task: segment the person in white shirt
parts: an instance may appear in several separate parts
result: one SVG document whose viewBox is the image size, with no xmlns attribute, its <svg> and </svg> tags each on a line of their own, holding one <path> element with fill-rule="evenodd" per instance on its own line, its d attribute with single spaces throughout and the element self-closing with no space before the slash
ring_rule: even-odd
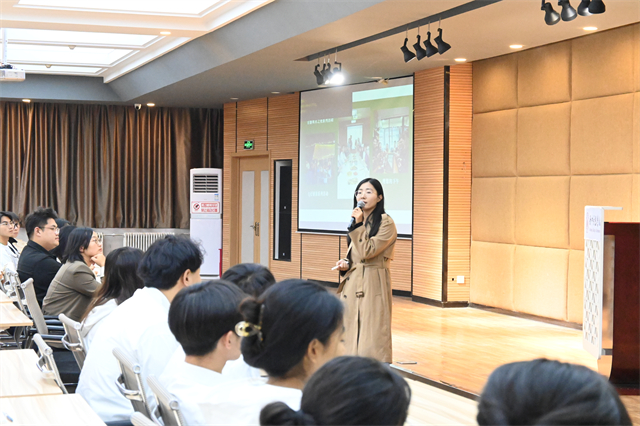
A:
<svg viewBox="0 0 640 426">
<path fill-rule="evenodd" d="M 13 236 L 16 225 L 11 216 L 8 212 L 0 212 L 0 272 L 10 271 L 14 273 L 17 269 L 19 255 L 9 242 L 9 239 Z"/>
<path fill-rule="evenodd" d="M 234 284 L 220 280 L 204 282 L 181 290 L 171 304 L 168 317 L 169 327 L 184 351 L 184 356 L 175 362 L 169 363 L 159 379 L 166 389 L 177 398 L 184 418 L 187 425 L 202 425 L 206 423 L 199 405 L 209 403 L 220 391 L 219 387 L 233 380 L 220 373 L 228 360 L 237 360 L 240 355 L 240 346 L 241 338 L 235 333 L 235 325 L 243 319 L 237 307 L 246 295 Z"/>
<path fill-rule="evenodd" d="M 152 244 L 144 255 L 139 266 L 138 273 L 144 282 L 145 287 L 136 291 L 133 296 L 115 308 L 113 312 L 104 320 L 93 339 L 82 370 L 76 392 L 82 396 L 104 422 L 128 420 L 133 412 L 132 403 L 120 393 L 115 382 L 120 374 L 118 362 L 112 354 L 113 349 L 117 347 L 130 355 L 141 367 L 142 382 L 148 395 L 153 395 L 145 381 L 149 375 L 160 376 L 178 345 L 169 328 L 167 320 L 170 303 L 181 289 L 200 282 L 200 267 L 203 260 L 203 256 L 198 246 L 189 239 L 170 235 Z M 155 405 L 154 398 L 149 398 L 151 404 Z"/>
<path fill-rule="evenodd" d="M 143 255 L 142 251 L 136 248 L 122 247 L 112 251 L 107 255 L 105 263 L 105 275 L 102 280 L 102 285 L 94 296 L 88 308 L 80 320 L 82 327 L 80 332 L 83 339 L 86 351 L 88 351 L 94 336 L 105 318 L 119 305 L 132 296 L 137 289 L 144 287 L 144 283 L 137 273 L 138 266 Z"/>
<path fill-rule="evenodd" d="M 350 356 L 336 358 L 328 362 L 313 375 L 304 387 L 300 409 L 295 411 L 282 402 L 272 403 L 262 409 L 260 417 L 260 425 L 405 425 L 411 398 L 411 390 L 407 382 L 387 365 L 372 358 Z"/>
<path fill-rule="evenodd" d="M 340 300 L 320 285 L 309 281 L 294 279 L 278 283 L 269 288 L 258 298 L 253 297 L 244 300 L 240 306 L 244 320 L 236 325 L 236 332 L 243 337 L 241 347 L 245 361 L 252 367 L 263 369 L 268 375 L 267 379 L 251 379 L 229 382 L 217 387 L 217 392 L 209 394 L 209 401 L 199 403 L 204 424 L 211 425 L 258 425 L 260 409 L 271 402 L 282 401 L 295 410 L 299 408 L 303 385 L 311 375 L 327 361 L 344 353 L 343 305 Z"/>
</svg>

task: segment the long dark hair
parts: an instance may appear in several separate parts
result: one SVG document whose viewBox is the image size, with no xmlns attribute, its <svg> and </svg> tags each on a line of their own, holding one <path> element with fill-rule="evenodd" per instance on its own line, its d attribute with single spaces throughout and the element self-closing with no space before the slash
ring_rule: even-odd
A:
<svg viewBox="0 0 640 426">
<path fill-rule="evenodd" d="M 478 407 L 477 421 L 479 425 L 578 425 L 582 424 L 597 425 L 632 425 L 631 420 L 616 391 L 600 374 L 583 366 L 544 359 L 538 359 L 531 361 L 510 363 L 499 367 L 490 376 L 481 395 Z"/>
<path fill-rule="evenodd" d="M 86 227 L 80 227 L 73 230 L 69 235 L 64 253 L 61 259 L 62 263 L 80 261 L 84 262 L 84 259 L 80 250 L 82 249 L 86 250 L 91 242 L 94 232 L 92 228 Z"/>
<path fill-rule="evenodd" d="M 282 402 L 270 403 L 262 409 L 260 416 L 260 425 L 403 425 L 406 419 L 411 397 L 411 390 L 406 381 L 387 366 L 376 360 L 369 358 L 348 356 L 335 358 L 324 365 L 309 379 L 304 388 L 299 411 L 294 411 Z"/>
<path fill-rule="evenodd" d="M 66 259 L 64 257 L 65 252 L 69 236 L 73 230 L 77 228 L 76 226 L 72 225 L 66 225 L 60 229 L 59 234 L 59 245 L 50 252 L 59 258 L 62 263 L 64 263 Z"/>
<path fill-rule="evenodd" d="M 343 306 L 341 301 L 319 284 L 309 281 L 297 279 L 290 279 L 277 283 L 270 287 L 258 298 L 252 297 L 244 300 L 239 307 L 245 321 L 260 326 L 260 333 L 245 337 L 242 341 L 242 352 L 244 359 L 250 366 L 263 369 L 272 377 L 283 377 L 301 362 L 308 350 L 309 345 L 315 338 L 325 346 L 332 334 L 343 325 Z"/>
<path fill-rule="evenodd" d="M 112 251 L 107 255 L 105 263 L 105 274 L 102 280 L 102 285 L 94 296 L 86 311 L 82 317 L 81 321 L 85 319 L 93 308 L 100 306 L 112 299 L 115 299 L 118 305 L 132 296 L 136 290 L 143 287 L 144 283 L 137 273 L 138 266 L 143 255 L 142 251 L 136 248 L 122 247 Z"/>
<path fill-rule="evenodd" d="M 375 178 L 366 178 L 359 182 L 354 192 L 353 205 L 354 210 L 357 206 L 357 198 L 355 194 L 364 183 L 370 183 L 374 188 L 379 196 L 383 196 L 367 219 L 367 222 L 371 222 L 371 228 L 369 233 L 369 237 L 377 236 L 381 222 L 382 216 L 385 212 L 384 204 L 385 200 L 384 193 L 381 183 Z M 351 240 L 347 233 L 347 242 L 350 246 Z"/>
</svg>

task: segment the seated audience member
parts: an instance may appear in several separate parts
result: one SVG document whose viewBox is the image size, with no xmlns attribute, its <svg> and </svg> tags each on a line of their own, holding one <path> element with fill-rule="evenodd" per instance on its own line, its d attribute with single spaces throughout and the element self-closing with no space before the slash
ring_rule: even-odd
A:
<svg viewBox="0 0 640 426">
<path fill-rule="evenodd" d="M 313 375 L 304 387 L 300 410 L 295 411 L 282 402 L 272 403 L 261 410 L 260 425 L 403 425 L 406 420 L 411 397 L 411 390 L 406 381 L 384 364 L 371 358 L 359 357 L 340 357 L 328 362 Z"/>
<path fill-rule="evenodd" d="M 237 264 L 226 270 L 221 277 L 221 279 L 234 283 L 246 294 L 257 298 L 268 288 L 275 283 L 276 280 L 270 270 L 261 264 L 249 263 Z"/>
<path fill-rule="evenodd" d="M 11 248 L 19 255 L 27 244 L 26 242 L 18 239 L 20 228 L 20 222 L 19 218 L 17 214 L 13 212 L 5 212 L 11 217 L 15 225 L 12 236 L 9 240 Z"/>
<path fill-rule="evenodd" d="M 225 271 L 221 278 L 235 284 L 246 294 L 257 298 L 268 288 L 275 283 L 275 279 L 270 270 L 261 264 L 249 263 L 237 264 Z M 235 379 L 255 377 L 256 378 L 260 377 L 262 373 L 259 369 L 251 367 L 246 363 L 241 355 L 237 360 L 229 361 L 225 366 L 222 374 L 229 378 Z"/>
<path fill-rule="evenodd" d="M 9 240 L 13 235 L 13 231 L 15 227 L 15 223 L 9 214 L 5 212 L 0 212 L 0 272 L 11 271 L 16 271 L 18 263 L 19 255 L 12 247 Z"/>
<path fill-rule="evenodd" d="M 79 321 L 89 305 L 100 285 L 90 267 L 93 263 L 104 266 L 105 258 L 102 252 L 102 246 L 96 233 L 91 228 L 81 227 L 73 230 L 69 236 L 67 246 L 63 255 L 64 263 L 52 281 L 43 302 L 43 314 L 48 315 L 58 315 L 62 313 L 75 321 Z"/>
<path fill-rule="evenodd" d="M 141 366 L 142 381 L 148 396 L 152 394 L 146 383 L 146 379 L 149 375 L 160 376 L 178 345 L 168 326 L 168 315 L 170 304 L 180 290 L 193 284 L 200 282 L 200 268 L 203 258 L 200 248 L 189 239 L 170 235 L 152 244 L 141 259 L 138 272 L 144 283 L 145 287 L 136 291 L 133 296 L 116 307 L 110 315 L 106 317 L 94 336 L 81 373 L 77 390 L 104 422 L 128 420 L 133 412 L 131 402 L 122 395 L 115 384 L 120 372 L 119 364 L 112 354 L 112 350 L 117 347 L 130 355 Z"/>
<path fill-rule="evenodd" d="M 59 234 L 59 245 L 50 252 L 55 255 L 58 261 L 63 264 L 65 263 L 64 256 L 69 236 L 73 230 L 77 228 L 76 226 L 72 225 L 67 225 L 60 229 Z"/>
<path fill-rule="evenodd" d="M 26 229 L 29 241 L 20 256 L 17 271 L 22 282 L 33 277 L 33 284 L 37 300 L 41 307 L 50 284 L 62 265 L 57 261 L 54 255 L 50 253 L 59 243 L 58 237 L 59 229 L 54 221 L 57 217 L 56 213 L 53 209 L 40 207 L 34 212 L 27 216 L 25 221 Z"/>
<path fill-rule="evenodd" d="M 238 310 L 239 304 L 246 295 L 234 284 L 222 281 L 208 281 L 181 290 L 173 301 L 169 311 L 169 327 L 186 355 L 176 363 L 169 363 L 159 379 L 166 389 L 178 399 L 181 411 L 188 425 L 203 425 L 207 423 L 202 416 L 199 404 L 208 403 L 214 398 L 219 386 L 231 380 L 220 373 L 228 360 L 236 360 L 240 355 L 240 338 L 235 331 L 235 325 L 243 319 Z"/>
<path fill-rule="evenodd" d="M 299 407 L 303 387 L 309 377 L 327 361 L 344 353 L 343 304 L 319 284 L 302 280 L 287 280 L 271 286 L 258 298 L 245 299 L 239 306 L 245 320 L 236 326 L 236 332 L 243 337 L 241 347 L 245 361 L 252 367 L 263 369 L 268 375 L 268 379 L 246 379 L 225 384 L 208 401 L 199 404 L 205 423 L 215 425 L 239 425 L 258 424 L 260 411 L 268 403 L 282 401 L 297 411 Z"/>
<path fill-rule="evenodd" d="M 144 283 L 137 273 L 138 266 L 143 255 L 141 250 L 129 247 L 121 247 L 110 252 L 107 256 L 105 262 L 105 275 L 99 290 L 95 293 L 89 306 L 80 320 L 82 324 L 81 334 L 87 351 L 96 332 L 104 319 L 120 304 L 131 297 L 137 289 L 144 287 Z"/>
<path fill-rule="evenodd" d="M 600 374 L 583 366 L 544 359 L 538 359 L 531 361 L 510 363 L 499 367 L 491 374 L 484 388 L 479 401 L 477 420 L 480 426 L 489 425 L 632 425 L 631 420 L 616 391 Z"/>
</svg>

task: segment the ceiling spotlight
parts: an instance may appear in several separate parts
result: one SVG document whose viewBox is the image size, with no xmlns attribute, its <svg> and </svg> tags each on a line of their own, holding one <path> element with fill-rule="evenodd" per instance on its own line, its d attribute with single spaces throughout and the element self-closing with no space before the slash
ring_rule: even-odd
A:
<svg viewBox="0 0 640 426">
<path fill-rule="evenodd" d="M 592 14 L 601 14 L 605 12 L 606 11 L 606 7 L 602 0 L 592 0 L 590 4 L 589 3 L 588 11 Z"/>
<path fill-rule="evenodd" d="M 430 23 L 428 25 L 428 29 L 427 38 L 424 43 L 426 50 L 426 57 L 430 57 L 438 53 L 438 49 L 432 44 L 431 40 Z"/>
<path fill-rule="evenodd" d="M 323 82 L 324 84 L 328 84 L 331 80 L 333 76 L 333 75 L 331 71 L 331 67 L 330 58 L 327 63 L 323 65 L 323 70 L 321 74 L 323 75 Z"/>
<path fill-rule="evenodd" d="M 168 36 L 166 35 L 171 35 L 171 32 L 169 31 L 161 31 L 160 34 L 163 35 Z"/>
<path fill-rule="evenodd" d="M 234 97 L 229 98 L 232 100 L 237 100 L 240 98 Z"/>
<path fill-rule="evenodd" d="M 570 21 L 576 18 L 577 16 L 576 10 L 572 7 L 569 1 L 570 0 L 559 0 L 558 5 L 562 7 L 561 16 L 562 20 L 565 21 Z"/>
<path fill-rule="evenodd" d="M 73 50 L 77 47 L 74 45 L 70 45 L 67 47 L 71 50 Z"/>
<path fill-rule="evenodd" d="M 541 10 L 545 11 L 545 16 L 544 20 L 547 25 L 553 25 L 559 22 L 560 20 L 560 15 L 554 10 L 550 2 L 545 2 L 545 0 L 542 0 L 542 5 Z"/>
<path fill-rule="evenodd" d="M 45 67 L 49 69 L 53 66 L 50 64 L 45 64 Z"/>
<path fill-rule="evenodd" d="M 577 10 L 578 14 L 582 16 L 590 16 L 591 14 L 589 11 L 590 0 L 582 0 Z"/>
<path fill-rule="evenodd" d="M 465 62 L 468 60 L 465 58 L 455 58 L 455 60 L 454 58 L 455 62 Z"/>
<path fill-rule="evenodd" d="M 404 62 L 407 63 L 414 59 L 416 57 L 415 53 L 414 53 L 407 48 L 408 36 L 408 29 L 407 27 L 406 34 L 403 46 L 401 48 L 404 58 Z"/>
<path fill-rule="evenodd" d="M 338 65 L 334 68 L 333 72 L 333 76 L 329 82 L 329 84 L 331 84 L 338 85 L 343 83 L 344 81 L 344 76 L 342 72 L 342 65 L 341 63 L 334 60 L 334 65 Z"/>
<path fill-rule="evenodd" d="M 417 42 L 412 46 L 415 50 L 417 59 L 420 60 L 427 56 L 427 53 L 425 49 L 421 46 L 420 42 L 421 38 L 419 32 L 419 26 L 418 29 Z"/>
<path fill-rule="evenodd" d="M 25 103 L 30 103 L 31 101 L 31 99 L 23 99 L 21 100 Z"/>
<path fill-rule="evenodd" d="M 515 44 L 508 46 L 512 49 L 520 49 L 524 46 L 523 45 Z"/>
<path fill-rule="evenodd" d="M 595 31 L 599 28 L 592 26 L 588 26 L 583 28 L 584 31 Z"/>
<path fill-rule="evenodd" d="M 434 39 L 438 47 L 438 53 L 443 54 L 451 48 L 451 46 L 447 43 L 442 40 L 442 29 L 438 27 L 438 31 L 439 35 Z"/>
<path fill-rule="evenodd" d="M 155 107 L 155 103 L 147 103 L 146 105 L 149 107 Z"/>
</svg>

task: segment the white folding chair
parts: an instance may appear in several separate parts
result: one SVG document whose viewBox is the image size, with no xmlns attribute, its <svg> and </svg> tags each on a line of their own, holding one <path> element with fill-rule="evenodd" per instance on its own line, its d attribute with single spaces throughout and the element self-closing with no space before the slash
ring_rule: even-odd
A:
<svg viewBox="0 0 640 426">
<path fill-rule="evenodd" d="M 84 341 L 80 332 L 82 324 L 71 319 L 64 314 L 60 314 L 58 317 L 64 328 L 65 333 L 61 340 L 64 347 L 72 352 L 80 370 L 82 370 L 83 364 L 86 357 L 86 353 Z"/>
<path fill-rule="evenodd" d="M 155 395 L 158 404 L 156 412 L 156 418 L 160 418 L 164 424 L 164 426 L 186 426 L 186 423 L 180 411 L 178 400 L 162 386 L 155 376 L 149 376 L 147 379 L 147 383 Z"/>
<path fill-rule="evenodd" d="M 112 352 L 118 361 L 121 369 L 121 375 L 116 379 L 116 384 L 121 394 L 126 398 L 131 401 L 134 411 L 142 413 L 147 417 L 151 417 L 152 410 L 149 403 L 148 397 L 145 392 L 141 374 L 141 366 L 129 355 L 119 348 L 114 348 Z"/>
<path fill-rule="evenodd" d="M 134 426 L 163 426 L 153 421 L 143 414 L 138 412 L 135 412 L 135 413 L 131 415 L 130 420 L 133 425 Z"/>
<path fill-rule="evenodd" d="M 68 393 L 66 388 L 60 376 L 53 354 L 53 350 L 45 342 L 39 334 L 35 334 L 33 340 L 36 345 L 39 358 L 37 362 L 37 366 L 39 370 L 49 377 L 53 379 L 63 392 L 64 394 Z"/>
</svg>

